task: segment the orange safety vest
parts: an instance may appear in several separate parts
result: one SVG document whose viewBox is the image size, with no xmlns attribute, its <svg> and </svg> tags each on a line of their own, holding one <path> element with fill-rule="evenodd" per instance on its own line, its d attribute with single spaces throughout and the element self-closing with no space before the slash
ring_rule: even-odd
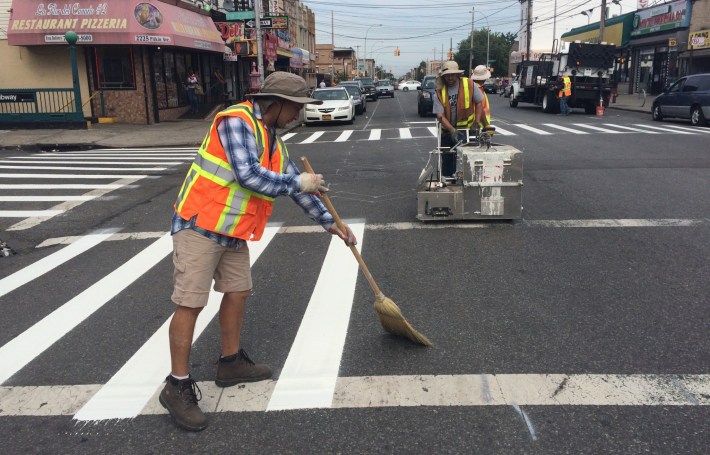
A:
<svg viewBox="0 0 710 455">
<path fill-rule="evenodd" d="M 455 127 L 469 129 L 473 124 L 475 118 L 474 105 L 471 104 L 471 92 L 473 89 L 473 82 L 469 79 L 465 77 L 461 77 L 459 81 L 457 109 L 456 110 L 456 117 L 457 119 Z M 436 90 L 437 96 L 444 109 L 444 114 L 448 120 L 451 118 L 451 108 L 448 102 L 446 91 L 447 88 L 444 82 L 441 88 Z M 463 98 L 464 103 L 460 103 Z"/>
<path fill-rule="evenodd" d="M 278 136 L 272 153 L 265 153 L 271 146 L 266 128 L 261 120 L 255 117 L 252 103 L 247 101 L 228 108 L 217 114 L 187 174 L 174 206 L 176 211 L 183 219 L 188 220 L 196 215 L 196 225 L 204 229 L 221 234 L 246 240 L 259 240 L 271 213 L 274 198 L 257 193 L 240 186 L 229 163 L 217 130 L 217 126 L 223 117 L 236 117 L 242 119 L 255 135 L 260 163 L 266 169 L 283 174 L 288 166 L 288 153 L 282 140 Z"/>
<path fill-rule="evenodd" d="M 478 88 L 481 92 L 483 94 L 483 98 L 484 98 L 482 102 L 483 112 L 486 118 L 488 126 L 489 124 L 490 126 L 491 117 L 490 112 L 490 108 L 486 92 L 482 88 L 480 85 L 476 84 Z M 481 128 L 485 125 L 479 123 L 479 127 Z"/>
<path fill-rule="evenodd" d="M 559 91 L 558 96 L 560 99 L 564 96 L 568 97 L 571 96 L 571 81 L 569 77 L 564 75 L 563 80 L 563 86 L 562 90 Z"/>
</svg>

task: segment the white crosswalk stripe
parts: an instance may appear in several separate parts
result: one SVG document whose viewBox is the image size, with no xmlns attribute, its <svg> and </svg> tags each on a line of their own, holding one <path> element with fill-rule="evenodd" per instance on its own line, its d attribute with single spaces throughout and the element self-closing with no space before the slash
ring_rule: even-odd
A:
<svg viewBox="0 0 710 455">
<path fill-rule="evenodd" d="M 553 128 L 568 132 L 574 134 L 581 134 L 579 135 L 590 134 L 587 132 L 570 128 L 559 125 L 547 123 L 543 125 Z"/>
<path fill-rule="evenodd" d="M 665 124 L 663 125 L 670 129 L 675 129 L 695 133 L 699 133 L 710 134 L 710 130 L 709 128 L 697 127 L 685 127 L 674 124 Z"/>
<path fill-rule="evenodd" d="M 649 134 L 659 134 L 658 132 L 636 128 L 626 126 L 622 125 L 610 124 L 604 124 L 604 125 L 629 131 L 638 132 Z"/>
<path fill-rule="evenodd" d="M 612 129 L 602 128 L 597 126 L 578 123 L 576 123 L 573 125 L 583 128 L 589 129 L 595 131 L 613 134 L 620 134 L 624 133 L 623 131 L 611 130 Z"/>
<path fill-rule="evenodd" d="M 412 135 L 410 129 L 408 128 L 400 128 L 399 130 L 400 138 L 403 139 L 412 139 Z"/>
<path fill-rule="evenodd" d="M 694 134 L 694 133 L 683 131 L 676 130 L 669 128 L 640 124 L 635 124 L 635 126 L 652 129 L 652 130 L 656 130 L 669 133 L 682 134 L 687 135 Z"/>
<path fill-rule="evenodd" d="M 369 140 L 379 140 L 381 137 L 381 129 L 372 129 L 369 138 Z"/>
<path fill-rule="evenodd" d="M 336 142 L 344 142 L 348 140 L 352 134 L 353 132 L 353 130 L 346 130 L 342 132 L 335 141 Z"/>
<path fill-rule="evenodd" d="M 498 134 L 506 136 L 513 136 L 517 135 L 517 134 L 513 132 L 502 128 L 496 125 L 494 125 L 496 129 L 494 134 Z"/>
<path fill-rule="evenodd" d="M 307 144 L 312 143 L 322 136 L 325 133 L 322 131 L 318 131 L 320 132 L 315 132 L 309 136 L 309 137 L 299 143 L 303 144 Z"/>
<path fill-rule="evenodd" d="M 521 128 L 532 132 L 541 135 L 551 135 L 552 133 L 524 124 L 515 124 L 515 127 Z"/>
</svg>

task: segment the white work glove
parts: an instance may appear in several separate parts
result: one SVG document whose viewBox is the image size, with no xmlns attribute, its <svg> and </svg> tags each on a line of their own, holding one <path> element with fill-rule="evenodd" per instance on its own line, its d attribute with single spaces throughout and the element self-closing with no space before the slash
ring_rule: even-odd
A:
<svg viewBox="0 0 710 455">
<path fill-rule="evenodd" d="M 326 187 L 323 175 L 319 174 L 314 174 L 305 172 L 300 174 L 300 191 L 310 193 L 323 192 L 327 192 L 328 188 Z"/>
<path fill-rule="evenodd" d="M 357 240 L 353 233 L 350 229 L 349 226 L 345 225 L 344 226 L 347 232 L 344 234 L 339 230 L 335 224 L 330 228 L 329 227 L 328 232 L 341 238 L 348 246 L 357 244 Z"/>
</svg>

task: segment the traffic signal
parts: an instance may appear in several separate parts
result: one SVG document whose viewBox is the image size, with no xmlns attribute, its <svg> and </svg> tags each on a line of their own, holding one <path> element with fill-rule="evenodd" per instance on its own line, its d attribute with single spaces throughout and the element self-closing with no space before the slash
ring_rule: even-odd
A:
<svg viewBox="0 0 710 455">
<path fill-rule="evenodd" d="M 394 56 L 400 56 L 400 51 L 398 47 L 394 50 Z"/>
<path fill-rule="evenodd" d="M 450 49 L 447 54 L 447 59 L 449 60 L 453 60 L 453 53 Z"/>
</svg>

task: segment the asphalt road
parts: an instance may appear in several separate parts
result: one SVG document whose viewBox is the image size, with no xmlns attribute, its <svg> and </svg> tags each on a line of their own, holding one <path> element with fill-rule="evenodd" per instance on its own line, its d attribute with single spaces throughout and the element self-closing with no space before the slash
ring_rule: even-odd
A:
<svg viewBox="0 0 710 455">
<path fill-rule="evenodd" d="M 192 353 L 192 373 L 200 385 L 211 426 L 197 435 L 177 430 L 152 396 L 165 374 L 167 339 L 161 329 L 172 313 L 169 227 L 172 204 L 194 150 L 109 150 L 40 154 L 1 151 L 0 239 L 19 254 L 0 259 L 0 433 L 6 453 L 540 453 L 707 453 L 710 394 L 709 290 L 710 131 L 679 122 L 653 123 L 647 114 L 609 110 L 604 117 L 586 116 L 579 110 L 567 117 L 547 115 L 534 106 L 509 107 L 505 98 L 490 96 L 497 141 L 517 147 L 524 153 L 523 220 L 424 224 L 416 220 L 416 180 L 435 143 L 433 117 L 418 117 L 415 92 L 397 92 L 395 97 L 368 103 L 367 112 L 350 125 L 302 125 L 285 137 L 292 160 L 305 155 L 330 184 L 330 196 L 340 215 L 359 231 L 361 252 L 382 291 L 399 305 L 410 323 L 433 340 L 433 347 L 423 348 L 385 334 L 372 310 L 373 294 L 345 247 L 315 225 L 287 198 L 278 198 L 271 220 L 273 234 L 252 247 L 254 287 L 242 340 L 250 356 L 275 368 L 275 380 L 221 390 L 212 386 L 219 341 L 218 325 L 206 316 Z M 67 194 L 90 200 L 66 201 Z"/>
</svg>

